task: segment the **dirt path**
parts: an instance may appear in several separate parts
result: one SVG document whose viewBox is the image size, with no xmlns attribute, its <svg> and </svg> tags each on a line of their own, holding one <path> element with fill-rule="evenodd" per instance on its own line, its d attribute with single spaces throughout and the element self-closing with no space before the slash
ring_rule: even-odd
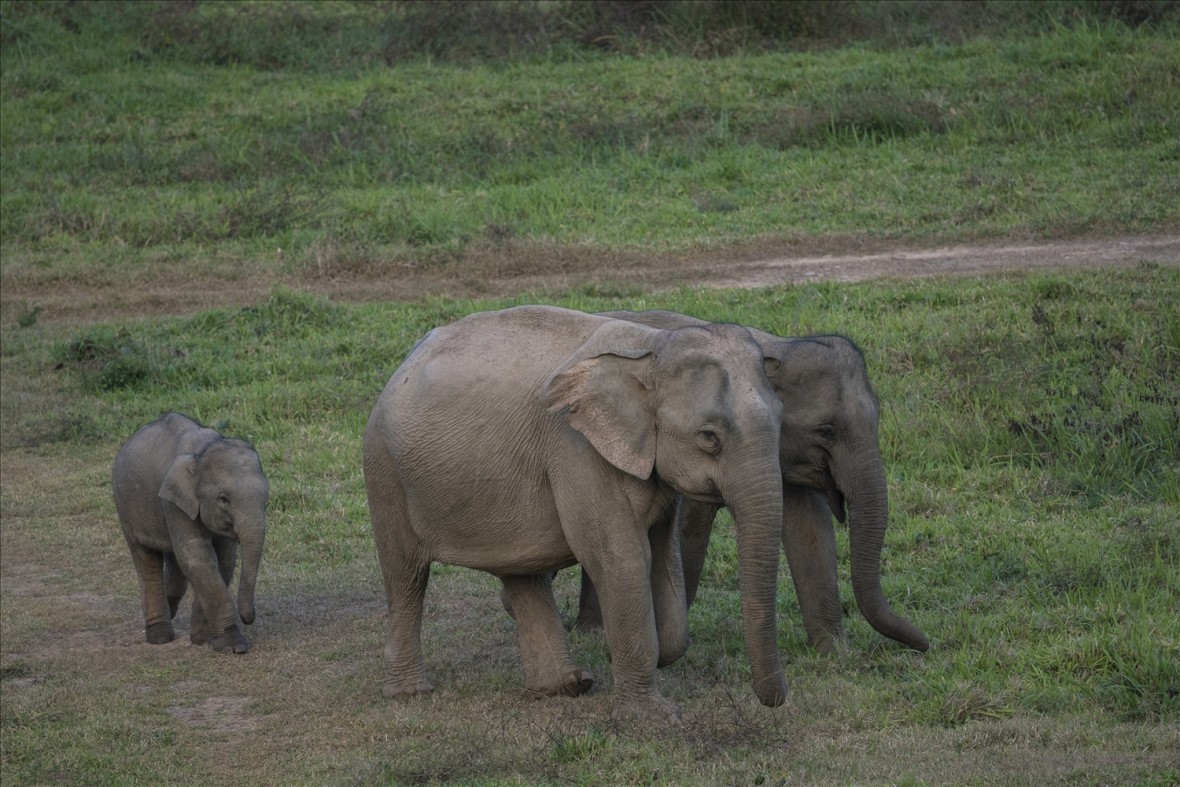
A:
<svg viewBox="0 0 1180 787">
<path fill-rule="evenodd" d="M 282 273 L 260 268 L 227 280 L 211 277 L 168 276 L 127 286 L 126 282 L 60 281 L 40 285 L 9 280 L 1 296 L 4 322 L 13 321 L 22 309 L 40 306 L 39 320 L 57 323 L 84 323 L 114 318 L 191 313 L 215 307 L 248 305 L 264 299 L 276 284 L 308 290 L 345 302 L 409 300 L 429 295 L 472 298 L 506 296 L 523 292 L 558 293 L 593 282 L 657 293 L 685 285 L 720 288 L 751 288 L 829 280 L 849 282 L 886 278 L 971 275 L 1009 270 L 1128 267 L 1147 262 L 1180 267 L 1180 234 L 1026 242 L 1007 241 L 922 248 L 891 241 L 840 238 L 813 240 L 672 255 L 534 249 L 509 245 L 485 250 L 460 264 L 424 270 L 402 266 L 348 273 L 310 268 L 300 273 Z"/>
</svg>

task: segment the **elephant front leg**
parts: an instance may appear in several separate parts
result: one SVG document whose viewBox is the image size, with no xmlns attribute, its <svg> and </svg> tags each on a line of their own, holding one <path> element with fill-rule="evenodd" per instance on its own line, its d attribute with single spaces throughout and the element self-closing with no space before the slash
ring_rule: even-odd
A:
<svg viewBox="0 0 1180 787">
<path fill-rule="evenodd" d="M 662 696 L 657 687 L 657 667 L 660 649 L 652 597 L 649 544 L 646 538 L 640 538 L 626 552 L 627 560 L 586 556 L 582 561 L 584 570 L 590 574 L 601 600 L 605 632 L 611 655 L 611 665 L 615 680 L 615 700 L 611 718 L 616 721 L 643 720 L 662 722 L 674 721 L 680 717 L 680 707 Z"/>
<path fill-rule="evenodd" d="M 510 607 L 516 620 L 527 694 L 536 697 L 564 695 L 569 696 L 581 695 L 590 689 L 594 680 L 592 673 L 576 666 L 571 659 L 566 636 L 552 592 L 551 575 L 502 576 L 503 589 L 506 607 Z"/>
<path fill-rule="evenodd" d="M 210 541 L 190 541 L 177 546 L 176 555 L 178 564 L 191 583 L 194 595 L 193 611 L 190 628 L 190 641 L 196 644 L 210 643 L 217 652 L 245 653 L 250 649 L 242 631 L 242 626 L 218 561 L 217 550 Z M 232 564 L 227 570 L 232 574 Z"/>
<path fill-rule="evenodd" d="M 164 556 L 160 552 L 134 543 L 129 543 L 131 554 L 140 581 L 146 641 L 151 644 L 163 644 L 175 640 L 175 633 L 172 621 L 173 615 L 165 595 L 164 568 Z"/>
<path fill-rule="evenodd" d="M 843 625 L 838 578 L 836 544 L 831 511 L 822 494 L 811 489 L 784 485 L 783 542 L 810 646 L 823 653 L 839 653 L 847 649 L 847 635 Z"/>
<path fill-rule="evenodd" d="M 677 517 L 670 514 L 651 527 L 649 534 L 653 564 L 651 572 L 651 588 L 659 648 L 658 667 L 669 666 L 683 656 L 688 646 L 687 607 Z"/>
<path fill-rule="evenodd" d="M 685 609 L 692 606 L 703 570 L 713 523 L 720 506 L 693 501 L 680 496 L 676 502 L 675 516 L 678 532 L 684 604 Z M 602 629 L 601 603 L 597 591 L 584 568 L 581 572 L 581 587 L 579 599 L 579 611 L 574 628 L 585 631 Z M 657 621 L 663 621 L 665 608 L 660 600 L 655 584 L 652 591 L 656 593 Z M 660 633 L 661 651 L 665 649 L 664 643 L 676 639 Z M 653 554 L 659 554 L 659 549 L 653 542 Z M 661 658 L 661 664 L 670 663 Z"/>
</svg>

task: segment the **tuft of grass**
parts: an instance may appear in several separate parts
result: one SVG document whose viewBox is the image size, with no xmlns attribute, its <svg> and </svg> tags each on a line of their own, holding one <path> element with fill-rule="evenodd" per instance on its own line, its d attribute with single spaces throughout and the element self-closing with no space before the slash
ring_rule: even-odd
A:
<svg viewBox="0 0 1180 787">
<path fill-rule="evenodd" d="M 22 303 L 16 320 L 17 324 L 20 328 L 30 328 L 34 326 L 43 307 L 36 304 Z"/>
</svg>

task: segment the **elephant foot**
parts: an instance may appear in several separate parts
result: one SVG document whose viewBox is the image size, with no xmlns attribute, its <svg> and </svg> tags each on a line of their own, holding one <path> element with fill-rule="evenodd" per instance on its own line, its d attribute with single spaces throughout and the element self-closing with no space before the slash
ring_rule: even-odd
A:
<svg viewBox="0 0 1180 787">
<path fill-rule="evenodd" d="M 421 681 L 408 685 L 403 685 L 386 682 L 382 688 L 382 694 L 387 699 L 406 699 L 412 697 L 426 695 L 433 692 L 434 688 L 431 684 L 425 681 Z"/>
<path fill-rule="evenodd" d="M 575 669 L 560 677 L 560 682 L 553 685 L 540 684 L 526 686 L 526 693 L 530 698 L 537 699 L 558 696 L 579 696 L 588 692 L 594 683 L 594 677 L 591 672 L 581 669 Z"/>
<path fill-rule="evenodd" d="M 145 627 L 146 641 L 151 644 L 164 644 L 175 640 L 175 633 L 173 625 L 170 622 L 153 624 Z"/>
<path fill-rule="evenodd" d="M 195 627 L 190 630 L 190 642 L 195 645 L 201 645 L 210 642 L 210 637 L 209 632 L 206 628 L 200 627 Z"/>
<path fill-rule="evenodd" d="M 581 610 L 573 625 L 573 629 L 583 632 L 598 631 L 604 630 L 600 612 L 596 609 L 592 610 Z"/>
<path fill-rule="evenodd" d="M 849 646 L 846 634 L 842 631 L 836 634 L 825 633 L 813 637 L 809 637 L 808 645 L 821 654 L 839 656 L 846 655 L 849 651 Z"/>
<path fill-rule="evenodd" d="M 586 670 L 578 669 L 568 674 L 567 674 L 563 681 L 563 687 L 562 694 L 566 696 L 579 696 L 588 692 L 594 684 L 594 677 L 592 673 Z"/>
<path fill-rule="evenodd" d="M 240 631 L 236 628 L 215 637 L 212 641 L 212 647 L 216 652 L 242 654 L 247 652 L 249 648 L 248 642 Z"/>
<path fill-rule="evenodd" d="M 681 708 L 675 703 L 659 695 L 651 695 L 640 699 L 630 700 L 617 700 L 611 714 L 610 720 L 615 723 L 635 721 L 663 725 L 674 725 L 680 721 L 682 713 Z"/>
</svg>

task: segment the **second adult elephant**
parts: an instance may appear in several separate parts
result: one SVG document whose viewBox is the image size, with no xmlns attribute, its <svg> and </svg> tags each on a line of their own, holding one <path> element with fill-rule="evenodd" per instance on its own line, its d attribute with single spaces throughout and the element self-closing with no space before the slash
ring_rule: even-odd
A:
<svg viewBox="0 0 1180 787">
<path fill-rule="evenodd" d="M 363 438 L 365 484 L 389 611 L 383 692 L 389 697 L 430 691 L 421 650 L 421 618 L 431 562 L 436 561 L 475 568 L 497 575 L 515 612 L 527 690 L 536 695 L 582 693 L 592 676 L 573 665 L 547 574 L 579 562 L 601 589 L 601 609 L 615 677 L 614 717 L 669 718 L 680 711 L 656 689 L 657 666 L 678 659 L 688 643 L 679 546 L 668 514 L 677 494 L 707 503 L 727 503 L 733 511 L 738 542 L 743 623 L 755 692 L 764 705 L 782 704 L 787 692 L 776 645 L 775 604 L 783 488 L 778 465 L 778 435 L 782 407 L 767 378 L 765 352 L 741 326 L 705 325 L 666 330 L 552 307 L 530 306 L 472 315 L 428 333 L 392 376 L 372 411 Z"/>
<path fill-rule="evenodd" d="M 886 478 L 878 441 L 879 401 L 871 386 L 863 356 L 850 340 L 837 336 L 786 339 L 751 328 L 751 333 L 767 355 L 778 360 L 770 379 L 783 407 L 779 451 L 784 493 L 782 537 L 810 645 L 821 651 L 839 650 L 845 641 L 832 514 L 849 525 L 852 585 L 857 605 L 865 619 L 880 633 L 922 652 L 929 648 L 929 639 L 917 626 L 894 611 L 884 595 L 880 581 L 880 560 L 888 518 Z M 720 504 L 684 499 L 678 508 L 687 603 L 691 604 L 697 589 L 715 516 Z M 707 324 L 703 320 L 669 311 L 626 312 L 605 312 L 609 316 L 663 329 Z M 594 584 L 584 573 L 578 627 L 591 628 L 600 624 Z"/>
</svg>

